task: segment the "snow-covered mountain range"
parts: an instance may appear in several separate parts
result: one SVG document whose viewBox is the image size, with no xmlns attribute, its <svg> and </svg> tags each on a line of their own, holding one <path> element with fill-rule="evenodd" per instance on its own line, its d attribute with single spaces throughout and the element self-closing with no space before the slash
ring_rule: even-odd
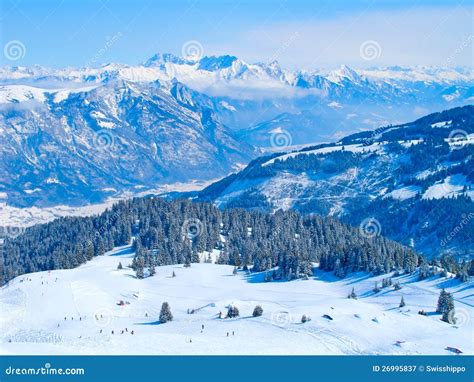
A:
<svg viewBox="0 0 474 382">
<path fill-rule="evenodd" d="M 208 187 L 196 195 L 199 200 L 213 201 L 221 206 L 268 210 L 287 209 L 293 208 L 302 212 L 335 216 L 355 226 L 361 225 L 362 229 L 370 229 L 371 234 L 381 234 L 410 246 L 428 255 L 453 254 L 469 257 L 473 257 L 472 234 L 474 230 L 474 106 L 466 106 L 429 115 L 413 122 L 395 126 L 388 126 L 374 131 L 358 133 L 344 138 L 335 143 L 306 147 L 299 150 L 277 153 L 254 160 L 244 169 Z"/>
<path fill-rule="evenodd" d="M 8 203 L 19 206 L 72 203 L 77 204 L 99 201 L 122 190 L 134 190 L 138 192 L 164 183 L 205 179 L 225 175 L 242 164 L 246 164 L 255 152 L 251 146 L 237 140 L 227 128 L 217 118 L 209 99 L 179 83 L 162 83 L 156 82 L 138 83 L 114 79 L 101 86 L 96 86 L 92 89 L 71 92 L 66 95 L 61 92 L 40 94 L 22 86 L 30 100 L 22 99 L 2 105 L 0 116 L 0 190 L 8 194 Z"/>
<path fill-rule="evenodd" d="M 158 82 L 162 83 L 177 80 L 190 88 L 212 97 L 215 110 L 224 124 L 244 134 L 250 143 L 271 146 L 267 135 L 272 129 L 272 122 L 279 121 L 282 113 L 287 119 L 296 118 L 289 131 L 294 134 L 294 144 L 299 144 L 333 139 L 364 128 L 374 128 L 384 124 L 402 122 L 436 111 L 472 102 L 474 94 L 474 71 L 470 68 L 406 67 L 390 67 L 355 70 L 344 65 L 335 70 L 318 69 L 306 70 L 290 70 L 282 68 L 277 62 L 252 64 L 233 56 L 182 58 L 171 54 L 157 54 L 140 65 L 109 64 L 96 68 L 87 67 L 81 68 L 51 69 L 38 66 L 28 68 L 22 67 L 5 67 L 0 69 L 0 102 L 14 102 L 32 99 L 44 100 L 47 93 L 53 93 L 55 101 L 62 100 L 71 93 L 91 90 L 94 86 L 103 85 L 115 79 L 136 83 Z M 296 124 L 302 112 L 313 121 L 306 128 Z M 267 130 L 262 129 L 262 123 L 270 124 Z"/>
<path fill-rule="evenodd" d="M 168 54 L 157 54 L 140 65 L 109 64 L 98 67 L 52 69 L 39 66 L 0 68 L 0 192 L 8 194 L 9 203 L 15 206 L 52 205 L 60 203 L 77 204 L 100 201 L 118 192 L 149 189 L 167 183 L 187 181 L 191 179 L 207 180 L 226 175 L 258 155 L 252 146 L 281 149 L 273 137 L 284 130 L 286 146 L 336 140 L 352 132 L 407 120 L 428 112 L 465 104 L 473 101 L 474 70 L 463 68 L 394 67 L 356 70 L 343 66 L 336 70 L 289 70 L 281 68 L 277 62 L 251 64 L 233 56 L 183 58 Z"/>
</svg>

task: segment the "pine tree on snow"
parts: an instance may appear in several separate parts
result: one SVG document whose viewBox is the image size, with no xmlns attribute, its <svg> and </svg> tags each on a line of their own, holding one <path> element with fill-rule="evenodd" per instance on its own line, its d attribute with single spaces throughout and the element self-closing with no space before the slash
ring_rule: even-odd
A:
<svg viewBox="0 0 474 382">
<path fill-rule="evenodd" d="M 144 267 L 145 261 L 143 256 L 137 256 L 134 260 L 135 263 L 133 265 L 136 272 L 136 277 L 140 279 L 143 279 L 144 277 Z"/>
<path fill-rule="evenodd" d="M 444 288 L 443 288 L 440 293 L 438 300 L 436 312 L 439 313 L 443 314 L 445 311 L 447 295 L 447 293 Z"/>
<path fill-rule="evenodd" d="M 455 314 L 455 310 L 454 301 L 453 297 L 451 293 L 446 293 L 445 297 L 445 301 L 443 305 L 442 320 L 448 323 L 454 324 L 456 323 Z"/>
<path fill-rule="evenodd" d="M 378 284 L 376 280 L 375 283 L 373 291 L 375 293 L 379 293 L 380 291 L 380 287 L 379 289 Z"/>
<path fill-rule="evenodd" d="M 353 287 L 351 292 L 348 296 L 349 299 L 357 299 L 357 293 L 356 295 L 355 290 Z"/>
<path fill-rule="evenodd" d="M 239 316 L 239 312 L 238 307 L 230 305 L 228 309 L 227 316 L 230 318 L 238 317 Z"/>
<path fill-rule="evenodd" d="M 162 324 L 173 320 L 173 316 L 170 309 L 168 302 L 163 302 L 160 313 L 159 318 L 160 323 L 162 323 Z"/>
<path fill-rule="evenodd" d="M 405 306 L 406 305 L 404 299 L 403 295 L 401 298 L 401 300 L 399 306 L 399 308 L 401 308 Z"/>
<path fill-rule="evenodd" d="M 256 306 L 255 307 L 253 313 L 253 317 L 257 317 L 262 316 L 263 312 L 263 308 L 259 305 L 258 305 Z"/>
</svg>

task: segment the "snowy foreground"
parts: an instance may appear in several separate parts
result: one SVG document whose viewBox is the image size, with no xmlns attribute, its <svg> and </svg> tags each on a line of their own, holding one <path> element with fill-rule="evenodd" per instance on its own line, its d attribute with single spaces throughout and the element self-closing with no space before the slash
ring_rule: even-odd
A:
<svg viewBox="0 0 474 382">
<path fill-rule="evenodd" d="M 472 283 L 459 284 L 457 280 L 438 278 L 418 282 L 414 276 L 402 276 L 392 279 L 401 283 L 402 289 L 385 288 L 375 296 L 372 290 L 375 281 L 384 278 L 359 274 L 340 280 L 327 273 L 316 271 L 313 280 L 263 283 L 263 274 L 232 273 L 234 267 L 214 264 L 193 264 L 189 269 L 180 265 L 159 267 L 155 276 L 141 280 L 136 279 L 132 270 L 126 267 L 134 257 L 128 247 L 121 247 L 76 269 L 34 273 L 16 278 L 0 290 L 0 354 L 301 354 L 454 354 L 445 347 L 459 348 L 466 354 L 474 354 L 473 335 L 474 296 Z M 434 313 L 441 286 L 454 294 L 458 322 L 456 326 L 440 322 L 440 316 Z M 163 301 L 169 302 L 175 320 L 165 324 L 158 324 L 159 312 Z M 240 318 L 216 318 L 220 311 L 225 315 L 229 303 L 240 309 Z M 257 303 L 263 307 L 263 316 L 254 319 L 252 312 Z M 354 286 L 359 300 L 345 298 Z M 312 320 L 304 324 L 300 322 L 302 314 L 310 315 Z M 399 310 L 401 294 L 407 305 Z M 187 310 L 201 308 L 193 314 L 187 314 Z M 120 260 L 124 270 L 116 270 Z M 416 314 L 423 309 L 429 316 Z M 322 316 L 329 315 L 333 321 Z"/>
</svg>

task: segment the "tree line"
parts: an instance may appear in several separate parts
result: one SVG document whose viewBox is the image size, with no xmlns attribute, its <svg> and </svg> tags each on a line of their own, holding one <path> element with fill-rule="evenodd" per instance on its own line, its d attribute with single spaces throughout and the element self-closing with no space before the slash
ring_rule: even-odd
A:
<svg viewBox="0 0 474 382">
<path fill-rule="evenodd" d="M 199 261 L 199 254 L 205 251 L 219 250 L 218 263 L 246 267 L 252 266 L 253 271 L 266 271 L 278 266 L 278 272 L 271 277 L 290 279 L 312 275 L 312 263 L 318 262 L 323 270 L 336 270 L 341 277 L 349 272 L 364 271 L 379 273 L 394 270 L 414 271 L 422 260 L 412 249 L 382 237 L 365 237 L 356 228 L 343 224 L 332 218 L 313 215 L 302 215 L 294 211 L 278 211 L 274 214 L 242 209 L 227 209 L 222 211 L 210 203 L 197 203 L 187 200 L 168 201 L 158 198 L 136 198 L 119 202 L 98 216 L 60 218 L 49 223 L 28 228 L 24 233 L 15 239 L 9 238 L 5 241 L 2 254 L 3 264 L 0 275 L 2 284 L 21 274 L 38 271 L 73 268 L 118 246 L 128 244 L 133 240 L 133 247 L 136 252 L 133 266 L 144 269 L 162 265 L 187 264 Z"/>
</svg>

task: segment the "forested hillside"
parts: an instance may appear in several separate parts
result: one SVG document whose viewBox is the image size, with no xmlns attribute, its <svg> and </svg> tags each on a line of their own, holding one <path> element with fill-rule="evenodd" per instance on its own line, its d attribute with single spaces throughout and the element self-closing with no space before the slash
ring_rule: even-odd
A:
<svg viewBox="0 0 474 382">
<path fill-rule="evenodd" d="M 326 216 L 332 216 L 357 227 L 367 219 L 376 221 L 381 234 L 393 240 L 412 247 L 428 257 L 436 258 L 445 255 L 452 255 L 469 260 L 473 258 L 472 234 L 474 227 L 474 106 L 466 106 L 428 115 L 413 122 L 397 126 L 387 126 L 349 136 L 336 143 L 321 144 L 296 151 L 278 153 L 252 161 L 246 168 L 211 185 L 196 195 L 198 200 L 214 202 L 221 207 L 239 207 L 264 211 L 274 211 L 278 209 L 293 209 L 303 213 L 314 213 Z"/>
<path fill-rule="evenodd" d="M 3 265 L 1 279 L 2 284 L 18 275 L 36 271 L 73 268 L 117 246 L 129 243 L 134 237 L 136 253 L 134 265 L 140 277 L 145 267 L 151 270 L 154 266 L 193 262 L 198 261 L 198 254 L 207 251 L 219 250 L 218 263 L 247 267 L 252 264 L 254 272 L 278 267 L 271 277 L 289 279 L 311 275 L 311 262 L 319 262 L 323 270 L 335 270 L 338 276 L 342 277 L 348 272 L 362 270 L 377 273 L 384 273 L 401 268 L 411 273 L 420 264 L 421 258 L 411 249 L 377 235 L 342 224 L 335 219 L 309 215 L 303 216 L 293 211 L 279 211 L 274 214 L 238 209 L 220 210 L 212 204 L 179 200 L 170 202 L 157 198 L 137 198 L 120 202 L 99 216 L 76 218 L 61 218 L 47 224 L 31 227 L 15 239 L 6 239 L 3 248 Z"/>
</svg>

